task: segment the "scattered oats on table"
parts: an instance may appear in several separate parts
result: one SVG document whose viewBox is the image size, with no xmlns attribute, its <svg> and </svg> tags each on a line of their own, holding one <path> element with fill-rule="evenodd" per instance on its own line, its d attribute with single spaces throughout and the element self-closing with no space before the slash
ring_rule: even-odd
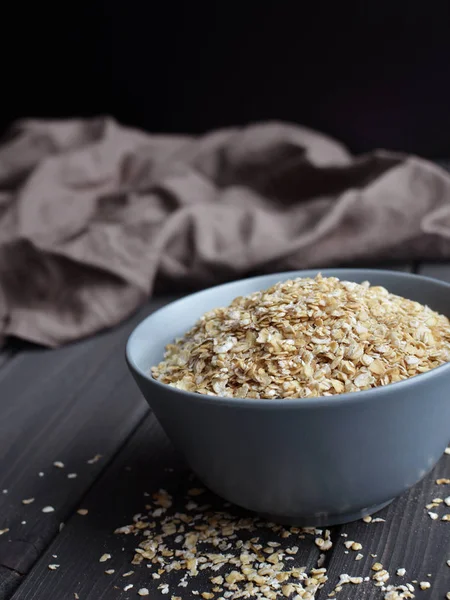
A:
<svg viewBox="0 0 450 600">
<path fill-rule="evenodd" d="M 88 460 L 87 459 L 87 464 L 93 464 L 99 461 L 102 457 L 102 455 L 100 454 L 96 454 L 94 457 Z"/>
<path fill-rule="evenodd" d="M 411 600 L 415 598 L 414 592 L 414 588 L 410 589 L 409 584 L 404 585 L 400 585 L 396 586 L 390 585 L 386 586 L 386 592 L 384 596 L 383 595 L 383 600 Z"/>
<path fill-rule="evenodd" d="M 354 551 L 358 551 L 362 549 L 362 545 L 358 542 L 352 541 L 353 540 L 349 540 L 344 542 L 345 547 Z"/>
<path fill-rule="evenodd" d="M 416 302 L 389 293 L 385 288 L 364 283 L 360 284 L 319 276 L 315 278 L 300 278 L 279 283 L 268 289 L 235 299 L 228 307 L 214 309 L 203 316 L 182 338 L 167 346 L 163 361 L 151 369 L 153 378 L 180 389 L 215 396 L 265 399 L 327 396 L 372 388 L 403 380 L 436 367 L 450 360 L 450 323 L 447 318 Z"/>
<path fill-rule="evenodd" d="M 106 562 L 107 560 L 111 559 L 111 555 L 107 553 L 105 553 L 100 557 L 99 562 Z"/>
<path fill-rule="evenodd" d="M 182 591 L 181 598 L 199 597 L 204 600 L 224 598 L 230 600 L 245 598 L 266 598 L 270 600 L 285 597 L 313 600 L 327 580 L 326 569 L 317 567 L 311 569 L 301 565 L 300 546 L 294 543 L 310 536 L 311 541 L 321 539 L 320 545 L 331 546 L 330 531 L 311 528 L 285 527 L 264 520 L 257 516 L 230 513 L 223 502 L 216 511 L 211 505 L 208 495 L 204 505 L 187 511 L 186 506 L 191 501 L 186 499 L 183 507 L 172 501 L 172 496 L 164 490 L 159 490 L 147 506 L 148 514 L 133 520 L 132 524 L 117 528 L 115 534 L 139 536 L 135 543 L 135 555 L 131 564 L 146 566 L 150 569 L 149 580 L 154 580 L 159 593 L 175 597 Z M 159 506 L 161 510 L 155 518 L 155 506 Z M 171 578 L 170 589 L 167 579 Z"/>
<path fill-rule="evenodd" d="M 390 576 L 388 571 L 384 569 L 381 569 L 376 572 L 372 577 L 373 580 L 376 581 L 376 585 L 380 587 L 384 585 L 383 584 L 387 582 Z"/>
</svg>

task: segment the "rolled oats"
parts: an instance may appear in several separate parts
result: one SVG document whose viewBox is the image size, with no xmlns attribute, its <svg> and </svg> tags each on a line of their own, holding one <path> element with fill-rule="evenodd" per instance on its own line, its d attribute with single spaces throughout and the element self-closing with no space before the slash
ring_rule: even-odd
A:
<svg viewBox="0 0 450 600">
<path fill-rule="evenodd" d="M 106 562 L 107 560 L 111 559 L 111 555 L 107 553 L 105 553 L 100 557 L 99 562 Z"/>
<path fill-rule="evenodd" d="M 184 588 L 182 598 L 197 596 L 206 600 L 224 598 L 231 600 L 242 598 L 264 598 L 275 600 L 288 597 L 313 600 L 327 580 L 326 569 L 318 566 L 310 569 L 300 564 L 300 546 L 293 543 L 311 535 L 311 542 L 320 535 L 323 545 L 331 548 L 331 531 L 312 528 L 284 527 L 238 511 L 229 512 L 225 502 L 213 499 L 208 491 L 202 490 L 208 502 L 191 510 L 186 509 L 191 493 L 178 495 L 178 500 L 164 490 L 159 490 L 146 507 L 147 515 L 136 515 L 132 524 L 116 529 L 115 534 L 139 536 L 132 565 L 147 565 L 160 593 L 173 595 L 175 589 Z M 154 518 L 154 507 L 162 502 L 168 506 Z M 170 590 L 167 580 L 170 575 L 174 590 Z M 360 582 L 358 578 L 352 578 L 352 583 Z M 213 509 L 211 502 L 219 504 Z M 180 500 L 184 496 L 186 501 L 182 504 Z"/>
<path fill-rule="evenodd" d="M 279 283 L 268 289 L 235 299 L 228 307 L 215 309 L 205 314 L 184 337 L 167 346 L 163 362 L 151 369 L 155 379 L 180 389 L 215 396 L 265 399 L 327 396 L 368 389 L 403 380 L 437 367 L 450 360 L 450 323 L 447 318 L 416 302 L 391 294 L 383 287 L 318 276 L 314 278 L 301 278 Z"/>
</svg>

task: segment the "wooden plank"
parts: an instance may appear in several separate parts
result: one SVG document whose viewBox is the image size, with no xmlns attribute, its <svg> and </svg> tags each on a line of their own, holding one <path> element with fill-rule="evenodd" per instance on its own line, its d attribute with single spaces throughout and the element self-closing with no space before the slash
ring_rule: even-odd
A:
<svg viewBox="0 0 450 600">
<path fill-rule="evenodd" d="M 418 269 L 418 273 L 426 276 L 431 277 L 445 281 L 450 283 L 450 264 L 443 262 L 430 262 L 426 263 L 422 263 Z"/>
<path fill-rule="evenodd" d="M 430 600 L 445 598 L 445 594 L 450 590 L 450 571 L 445 561 L 450 559 L 450 532 L 448 528 L 449 523 L 431 519 L 428 515 L 425 507 L 435 497 L 443 498 L 450 495 L 450 486 L 439 486 L 435 483 L 438 478 L 450 478 L 450 456 L 444 456 L 434 471 L 418 485 L 381 512 L 375 517 L 387 519 L 385 523 L 373 523 L 367 524 L 361 521 L 343 526 L 339 531 L 340 541 L 335 549 L 329 568 L 329 582 L 318 598 L 326 598 L 336 585 L 341 574 L 346 573 L 352 576 L 371 576 L 375 573 L 370 569 L 375 562 L 379 561 L 390 574 L 389 583 L 397 585 L 414 580 L 431 582 L 432 586 L 426 593 L 426 598 Z M 345 585 L 344 590 L 346 600 L 375 599 L 382 597 L 379 589 L 370 581 L 360 585 Z M 443 263 L 420 263 L 415 270 L 421 274 L 450 281 L 450 265 Z M 359 552 L 364 555 L 362 560 L 354 561 L 358 552 L 346 549 L 344 543 L 351 540 L 361 543 L 364 548 Z M 396 576 L 397 569 L 404 567 L 407 572 L 405 577 Z M 441 515 L 450 511 L 439 507 L 431 510 Z M 425 593 L 418 588 L 417 584 L 413 584 L 416 589 L 416 596 Z"/>
<path fill-rule="evenodd" d="M 14 591 L 20 584 L 22 580 L 22 575 L 13 570 L 11 570 L 3 566 L 0 566 L 0 599 L 8 598 L 12 595 Z"/>
<path fill-rule="evenodd" d="M 441 517 L 450 511 L 444 504 L 430 510 L 439 514 L 438 520 L 432 520 L 428 515 L 426 505 L 437 497 L 443 498 L 450 495 L 450 486 L 437 485 L 436 480 L 440 478 L 450 478 L 450 456 L 445 455 L 431 474 L 421 482 L 374 517 L 383 518 L 386 522 L 366 523 L 361 520 L 341 527 L 339 533 L 340 538 L 331 559 L 328 572 L 329 582 L 319 595 L 319 599 L 328 597 L 335 587 L 341 574 L 348 574 L 352 576 L 372 577 L 375 573 L 370 568 L 377 562 L 381 563 L 390 575 L 388 583 L 398 585 L 415 580 L 431 582 L 431 587 L 425 595 L 414 583 L 416 597 L 423 597 L 429 600 L 442 600 L 450 589 L 450 569 L 445 562 L 450 559 L 450 522 L 441 522 Z M 345 585 L 341 596 L 348 600 L 378 600 L 383 596 L 372 580 L 358 585 Z M 362 543 L 362 549 L 358 551 L 347 550 L 344 544 L 347 540 Z M 406 574 L 403 578 L 395 575 L 398 568 L 406 568 Z M 361 561 L 354 560 L 359 551 L 363 556 Z"/>
<path fill-rule="evenodd" d="M 0 369 L 0 529 L 10 529 L 0 537 L 0 566 L 7 568 L 0 571 L 0 590 L 6 574 L 17 584 L 17 577 L 10 574 L 26 574 L 49 543 L 82 497 L 140 421 L 148 409 L 129 373 L 124 360 L 124 348 L 127 337 L 138 321 L 169 300 L 165 298 L 151 302 L 131 319 L 116 329 L 57 350 L 30 348 L 17 354 Z M 101 459 L 90 464 L 86 461 L 101 453 Z M 66 467 L 60 468 L 53 466 L 54 461 L 62 461 Z M 42 512 L 47 505 L 55 508 L 53 512 Z M 22 504 L 26 499 L 34 499 L 30 504 Z"/>
<path fill-rule="evenodd" d="M 11 354 L 9 350 L 5 348 L 0 351 L 0 370 L 2 367 L 2 365 L 6 364 L 7 361 L 11 359 Z"/>
<path fill-rule="evenodd" d="M 168 441 L 153 415 L 149 415 L 112 464 L 82 501 L 81 506 L 89 511 L 86 516 L 74 515 L 14 596 L 13 600 L 61 599 L 72 598 L 76 592 L 81 600 L 122 600 L 137 597 L 137 592 L 142 586 L 149 589 L 151 598 L 170 598 L 172 594 L 184 598 L 194 598 L 192 590 L 206 591 L 211 572 L 203 571 L 188 588 L 177 587 L 181 574 L 176 570 L 163 579 L 155 581 L 151 576 L 151 571 L 143 564 L 136 566 L 131 564 L 136 546 L 144 537 L 131 535 L 114 535 L 115 528 L 132 523 L 133 514 L 144 512 L 145 503 L 151 502 L 151 493 L 162 488 L 172 493 L 175 509 L 186 513 L 187 490 L 200 485 L 190 478 L 189 472 Z M 316 564 L 319 553 L 311 535 L 299 541 L 292 536 L 283 543 L 299 546 L 299 551 L 292 564 L 311 567 Z M 196 501 L 209 504 L 212 510 L 223 510 L 223 501 L 206 492 Z M 169 594 L 163 597 L 156 587 L 162 582 L 169 583 Z M 230 513 L 247 516 L 247 512 L 229 506 Z M 111 554 L 111 559 L 104 563 L 98 561 L 103 553 Z M 58 571 L 50 571 L 47 566 L 51 563 L 60 563 Z M 264 529 L 246 535 L 264 537 Z M 114 575 L 105 574 L 105 569 L 115 569 Z M 128 592 L 123 588 L 131 583 L 134 587 Z M 129 571 L 134 571 L 130 577 L 122 577 Z M 269 539 L 278 539 L 271 532 Z"/>
<path fill-rule="evenodd" d="M 362 268 L 373 269 L 390 270 L 406 272 L 412 272 L 414 269 L 414 265 L 412 261 L 410 262 L 398 261 L 400 262 L 392 261 L 367 261 L 363 262 L 339 265 L 344 268 Z"/>
<path fill-rule="evenodd" d="M 413 262 L 384 262 L 380 263 L 373 264 L 371 268 L 375 268 L 379 269 L 399 271 L 406 272 L 411 272 L 414 270 L 414 266 Z"/>
<path fill-rule="evenodd" d="M 7 340 L 4 346 L 0 347 L 0 369 L 10 361 L 18 354 L 23 351 L 33 348 L 37 348 L 37 346 L 33 344 L 29 344 L 19 340 L 11 339 Z"/>
<path fill-rule="evenodd" d="M 133 536 L 116 536 L 111 533 L 115 527 L 131 522 L 132 515 L 141 511 L 145 502 L 144 492 L 151 492 L 159 487 L 175 488 L 182 497 L 187 485 L 187 474 L 152 417 L 149 417 L 145 424 L 139 428 L 83 501 L 82 506 L 89 509 L 89 514 L 84 517 L 74 513 L 61 533 L 54 541 L 15 595 L 14 600 L 26 599 L 71 598 L 76 591 L 81 600 L 122 599 L 133 597 L 140 586 L 150 588 L 153 598 L 156 587 L 144 567 L 132 567 L 130 563 L 137 541 Z M 382 524 L 369 525 L 360 522 L 347 527 L 362 526 L 361 535 L 368 531 L 369 544 L 375 543 L 376 536 L 385 531 L 385 540 L 380 538 L 380 548 L 386 546 L 394 567 L 397 560 L 406 563 L 405 540 L 400 537 L 400 542 L 394 539 L 409 522 L 409 516 L 418 521 L 413 510 L 423 511 L 423 507 L 417 508 L 419 502 L 423 505 L 431 499 L 430 488 L 423 483 L 422 495 L 417 496 L 419 485 L 410 494 L 417 494 L 410 499 L 408 494 L 385 511 L 393 521 L 391 529 Z M 354 565 L 362 568 L 365 560 L 354 562 L 354 553 L 347 555 L 339 537 L 337 559 L 331 554 L 330 577 L 334 585 L 342 572 L 358 573 L 349 569 Z M 318 554 L 311 538 L 303 542 L 297 559 L 301 564 L 311 566 L 315 563 Z M 428 534 L 427 527 L 448 524 L 432 522 L 427 516 L 418 539 L 424 540 Z M 424 542 L 431 550 L 434 545 L 440 552 L 450 550 L 439 546 L 443 537 L 431 537 L 432 543 Z M 362 598 L 362 586 L 346 587 L 345 594 L 352 593 L 359 589 L 360 595 L 344 596 L 350 598 Z M 446 571 L 436 578 L 438 593 L 445 587 Z M 380 598 L 380 591 L 376 589 L 372 595 L 372 583 L 367 586 L 364 597 Z M 97 561 L 103 552 L 109 552 L 113 557 L 106 565 Z M 420 544 L 416 547 L 412 566 L 419 564 Z M 49 571 L 48 566 L 53 561 L 62 565 L 57 571 Z M 105 567 L 115 569 L 114 575 L 108 576 L 104 574 Z M 130 578 L 123 579 L 122 574 L 130 570 L 136 571 Z M 332 587 L 319 593 L 319 598 L 326 598 Z M 86 410 L 86 402 L 82 389 L 78 395 Z M 430 550 L 430 567 L 438 563 Z M 134 587 L 127 593 L 122 589 L 131 582 Z M 344 561 L 350 561 L 345 572 L 341 570 Z M 52 459 L 66 460 L 62 455 Z M 66 454 L 71 458 L 74 448 Z M 168 466 L 176 471 L 164 471 Z M 92 454 L 101 450 L 92 448 Z M 53 476 L 60 473 L 52 469 Z M 409 265 L 401 270 L 411 270 Z M 119 364 L 114 362 L 114 372 Z M 366 567 L 370 574 L 370 562 Z M 111 384 L 111 375 L 107 379 Z M 149 473 L 144 479 L 143 473 Z"/>
</svg>

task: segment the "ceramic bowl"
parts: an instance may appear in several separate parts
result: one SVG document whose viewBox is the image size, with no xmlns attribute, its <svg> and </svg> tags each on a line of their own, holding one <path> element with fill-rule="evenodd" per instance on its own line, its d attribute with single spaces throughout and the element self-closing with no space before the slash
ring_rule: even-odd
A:
<svg viewBox="0 0 450 600">
<path fill-rule="evenodd" d="M 211 309 L 229 304 L 234 297 L 267 288 L 280 281 L 296 277 L 315 276 L 317 271 L 310 270 L 267 275 L 225 284 L 190 295 L 155 312 L 138 325 L 127 342 L 126 357 L 130 370 L 149 405 L 174 445 L 183 455 L 192 469 L 207 487 L 227 500 L 282 523 L 323 526 L 347 522 L 376 512 L 417 482 L 432 469 L 442 454 L 450 436 L 450 363 L 404 381 L 365 391 L 319 398 L 258 400 L 215 397 L 186 392 L 158 382 L 151 377 L 150 368 L 162 359 L 165 345 L 186 332 L 202 314 Z M 321 270 L 323 275 L 358 282 L 368 280 L 371 284 L 384 286 L 391 292 L 417 301 L 450 316 L 450 285 L 433 279 L 400 272 L 362 269 Z"/>
</svg>

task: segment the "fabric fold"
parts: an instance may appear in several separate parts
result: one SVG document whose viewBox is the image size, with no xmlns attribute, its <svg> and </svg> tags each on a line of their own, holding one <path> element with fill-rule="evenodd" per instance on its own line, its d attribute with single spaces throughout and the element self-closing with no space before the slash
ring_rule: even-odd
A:
<svg viewBox="0 0 450 600">
<path fill-rule="evenodd" d="M 153 135 L 124 127 L 107 117 L 83 120 L 53 121 L 26 120 L 16 124 L 0 145 L 0 339 L 12 335 L 54 347 L 121 322 L 151 295 L 158 278 L 158 289 L 168 284 L 205 286 L 259 272 L 330 266 L 354 261 L 450 258 L 450 176 L 446 171 L 422 159 L 381 150 L 353 158 L 340 143 L 296 125 L 275 122 L 217 131 L 199 137 Z"/>
</svg>

